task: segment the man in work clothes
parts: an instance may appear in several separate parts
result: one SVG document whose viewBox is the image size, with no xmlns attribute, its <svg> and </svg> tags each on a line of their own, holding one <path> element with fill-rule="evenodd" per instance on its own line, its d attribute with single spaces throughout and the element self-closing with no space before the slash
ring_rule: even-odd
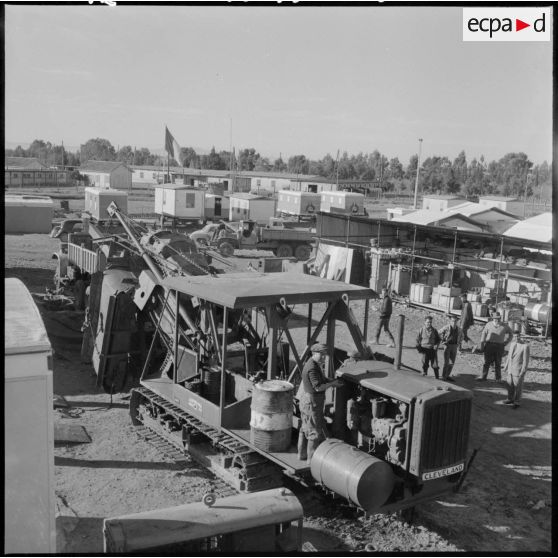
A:
<svg viewBox="0 0 558 558">
<path fill-rule="evenodd" d="M 456 358 L 458 345 L 460 345 L 462 338 L 462 331 L 458 324 L 458 315 L 448 315 L 449 323 L 440 330 L 439 335 L 440 333 L 441 342 L 445 345 L 444 352 L 444 362 L 442 374 L 442 379 L 451 382 L 456 381 L 450 377 Z"/>
<path fill-rule="evenodd" d="M 529 362 L 530 354 L 530 346 L 521 339 L 520 334 L 520 327 L 517 323 L 513 332 L 513 338 L 508 349 L 508 355 L 504 366 L 504 370 L 507 374 L 506 381 L 508 394 L 508 398 L 503 404 L 513 406 L 514 409 L 519 407 L 519 402 L 521 398 L 523 383 Z"/>
<path fill-rule="evenodd" d="M 389 329 L 389 323 L 392 312 L 392 301 L 390 296 L 389 296 L 387 288 L 383 287 L 381 293 L 381 302 L 379 312 L 380 313 L 378 326 L 377 326 L 375 334 L 375 343 L 378 344 L 382 327 L 390 339 L 389 347 L 395 347 L 395 343 L 394 338 Z"/>
<path fill-rule="evenodd" d="M 432 316 L 427 316 L 425 319 L 425 325 L 419 330 L 416 341 L 416 348 L 422 355 L 422 360 L 423 376 L 426 376 L 430 364 L 432 366 L 436 379 L 439 379 L 439 368 L 437 356 L 437 352 L 440 341 L 440 337 L 438 332 L 432 325 Z"/>
<path fill-rule="evenodd" d="M 467 334 L 469 328 L 474 324 L 474 320 L 472 307 L 471 303 L 467 299 L 467 294 L 461 294 L 462 302 L 461 316 L 459 326 L 462 332 L 462 340 L 458 344 L 459 350 L 462 351 L 462 342 L 463 341 L 469 343 L 470 340 Z"/>
<path fill-rule="evenodd" d="M 325 391 L 329 388 L 334 388 L 342 385 L 342 380 L 327 380 L 323 373 L 322 368 L 327 352 L 327 346 L 318 342 L 311 347 L 311 356 L 303 366 L 301 383 L 297 393 L 301 415 L 301 426 L 298 441 L 298 459 L 307 461 L 309 465 L 313 454 L 319 445 L 327 436 L 326 426 L 323 413 L 325 400 Z"/>
<path fill-rule="evenodd" d="M 492 363 L 494 363 L 495 369 L 495 380 L 501 381 L 501 364 L 505 346 L 512 338 L 513 334 L 509 326 L 501 322 L 501 316 L 499 312 L 495 312 L 491 321 L 486 324 L 481 334 L 480 347 L 484 354 L 484 363 L 482 372 L 482 376 L 476 378 L 477 381 L 486 381 L 489 369 Z"/>
</svg>

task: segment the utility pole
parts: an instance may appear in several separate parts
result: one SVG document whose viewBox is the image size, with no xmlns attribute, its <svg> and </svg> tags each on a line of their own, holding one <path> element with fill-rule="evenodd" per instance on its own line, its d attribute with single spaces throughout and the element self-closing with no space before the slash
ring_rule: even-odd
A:
<svg viewBox="0 0 558 558">
<path fill-rule="evenodd" d="M 233 161 L 233 152 L 232 133 L 232 117 L 230 117 L 230 152 L 229 167 L 229 171 L 233 172 L 232 171 Z"/>
<path fill-rule="evenodd" d="M 414 199 L 413 209 L 416 210 L 417 208 L 418 186 L 419 178 L 420 165 L 421 153 L 421 148 L 423 139 L 419 137 L 419 147 L 418 154 L 417 167 L 415 184 Z"/>
<path fill-rule="evenodd" d="M 336 191 L 339 191 L 339 157 L 340 151 L 339 148 L 337 152 L 336 163 Z"/>
<path fill-rule="evenodd" d="M 523 204 L 523 217 L 525 220 L 526 216 L 526 204 L 527 200 L 528 190 L 530 179 L 532 175 L 530 171 L 529 170 L 526 174 L 525 183 L 524 195 Z"/>
</svg>

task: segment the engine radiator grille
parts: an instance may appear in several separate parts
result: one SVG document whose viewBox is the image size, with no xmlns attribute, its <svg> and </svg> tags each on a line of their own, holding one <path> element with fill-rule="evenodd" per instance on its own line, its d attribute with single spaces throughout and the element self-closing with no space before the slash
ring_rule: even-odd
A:
<svg viewBox="0 0 558 558">
<path fill-rule="evenodd" d="M 472 404 L 472 394 L 464 392 L 433 392 L 418 399 L 415 406 L 415 414 L 413 425 L 412 447 L 410 454 L 410 472 L 420 477 L 424 473 L 438 470 L 464 462 L 466 458 L 470 427 Z"/>
</svg>

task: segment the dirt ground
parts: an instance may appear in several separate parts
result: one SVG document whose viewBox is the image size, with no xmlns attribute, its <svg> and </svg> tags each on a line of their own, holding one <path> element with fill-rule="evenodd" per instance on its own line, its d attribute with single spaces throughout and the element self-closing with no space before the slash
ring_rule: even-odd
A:
<svg viewBox="0 0 558 558">
<path fill-rule="evenodd" d="M 494 381 L 479 384 L 473 381 L 482 366 L 482 356 L 469 353 L 460 356 L 454 370 L 457 384 L 474 391 L 474 407 L 469 451 L 479 450 L 461 492 L 418 506 L 412 525 L 403 522 L 395 515 L 363 518 L 328 505 L 313 510 L 305 522 L 304 539 L 320 551 L 337 552 L 372 550 L 379 552 L 427 552 L 530 553 L 551 551 L 551 357 L 551 344 L 531 340 L 532 356 L 525 384 L 522 406 L 515 410 L 501 404 L 507 394 L 503 385 Z M 102 518 L 197 501 L 211 489 L 224 496 L 228 490 L 207 471 L 187 457 L 179 464 L 166 457 L 152 445 L 136 436 L 129 419 L 127 394 L 107 395 L 95 386 L 96 378 L 91 367 L 79 362 L 81 316 L 71 311 L 50 311 L 41 309 L 54 350 L 54 392 L 65 398 L 71 407 L 55 410 L 55 420 L 61 423 L 83 425 L 91 438 L 91 443 L 55 446 L 55 475 L 57 503 L 57 550 L 62 553 L 102 553 Z M 49 259 L 59 243 L 45 235 L 6 235 L 5 240 L 5 273 L 7 277 L 19 277 L 33 293 L 44 293 L 46 286 L 51 286 L 56 261 Z M 394 314 L 405 314 L 404 364 L 418 368 L 418 354 L 412 350 L 414 334 L 423 321 L 425 311 L 395 304 Z M 245 269 L 251 258 L 239 257 L 233 259 L 238 269 Z M 479 340 L 481 326 L 476 324 L 470 333 L 473 340 Z M 73 328 L 74 335 L 58 336 L 61 323 L 67 330 Z M 373 348 L 389 355 L 392 349 L 382 346 Z M 339 344 L 346 344 L 345 333 L 340 332 Z M 442 325 L 443 318 L 436 316 L 434 325 Z M 372 311 L 371 332 L 376 323 Z"/>
</svg>

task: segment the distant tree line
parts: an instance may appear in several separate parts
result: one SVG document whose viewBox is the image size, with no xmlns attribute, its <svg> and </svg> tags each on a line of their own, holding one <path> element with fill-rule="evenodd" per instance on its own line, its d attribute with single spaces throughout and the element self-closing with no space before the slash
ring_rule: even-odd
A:
<svg viewBox="0 0 558 558">
<path fill-rule="evenodd" d="M 191 146 L 180 149 L 184 168 L 218 170 L 284 172 L 306 175 L 316 175 L 332 179 L 374 181 L 385 191 L 406 195 L 413 191 L 417 172 L 418 155 L 413 155 L 405 167 L 397 157 L 389 159 L 376 150 L 367 154 L 350 155 L 346 152 L 333 158 L 329 153 L 320 160 L 311 160 L 302 154 L 289 157 L 286 162 L 280 157 L 273 161 L 260 155 L 255 148 L 217 152 L 213 146 L 208 154 L 198 154 Z M 509 153 L 497 161 L 486 162 L 484 157 L 468 160 L 463 150 L 452 162 L 447 156 L 431 156 L 422 161 L 419 175 L 420 193 L 447 194 L 458 193 L 469 197 L 492 194 L 524 197 L 539 196 L 548 197 L 551 190 L 551 167 L 546 161 L 539 165 L 533 165 L 525 153 Z M 129 165 L 164 166 L 167 162 L 167 156 L 152 154 L 146 147 L 136 148 L 128 145 L 115 149 L 108 139 L 92 138 L 80 146 L 79 152 L 73 153 L 58 145 L 35 139 L 27 149 L 20 147 L 5 150 L 5 156 L 35 157 L 49 166 L 78 166 L 83 162 L 90 160 L 119 161 Z M 179 166 L 178 162 L 171 158 L 170 166 Z"/>
</svg>

